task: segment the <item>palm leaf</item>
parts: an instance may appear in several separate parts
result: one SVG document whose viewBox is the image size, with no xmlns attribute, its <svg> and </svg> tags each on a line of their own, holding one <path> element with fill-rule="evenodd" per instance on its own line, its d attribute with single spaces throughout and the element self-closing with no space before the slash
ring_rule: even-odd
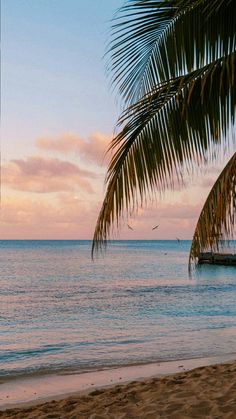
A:
<svg viewBox="0 0 236 419">
<path fill-rule="evenodd" d="M 229 238 L 232 234 L 234 230 L 236 209 L 236 153 L 234 153 L 232 157 L 216 181 L 209 194 L 199 217 L 192 242 L 189 260 L 189 268 L 191 268 L 191 264 L 198 258 L 200 253 L 209 249 L 213 250 L 218 250 L 218 244 L 222 236 L 225 238 Z"/>
<path fill-rule="evenodd" d="M 132 212 L 137 204 L 141 204 L 146 200 L 148 192 L 153 193 L 157 189 L 161 191 L 174 185 L 174 176 L 181 181 L 182 167 L 191 168 L 194 164 L 207 159 L 213 154 L 213 146 L 223 141 L 227 145 L 225 135 L 230 125 L 234 120 L 236 103 L 234 74 L 236 61 L 236 52 L 229 56 L 218 60 L 185 76 L 178 77 L 160 85 L 136 104 L 130 107 L 124 113 L 119 122 L 124 127 L 111 144 L 111 149 L 117 150 L 108 168 L 106 196 L 96 225 L 93 243 L 93 251 L 102 246 L 106 240 L 115 221 L 119 223 L 124 211 Z"/>
<path fill-rule="evenodd" d="M 151 90 L 155 86 L 162 81 L 174 78 L 200 68 L 219 58 L 227 55 L 235 50 L 236 4 L 235 0 L 215 0 L 211 2 L 204 0 L 170 0 L 162 1 L 154 0 L 144 1 L 130 0 L 121 10 L 119 17 L 115 19 L 113 27 L 113 37 L 108 54 L 110 64 L 107 69 L 113 74 L 112 81 L 114 87 L 119 87 L 121 94 L 125 99 L 127 103 L 134 103 Z"/>
</svg>

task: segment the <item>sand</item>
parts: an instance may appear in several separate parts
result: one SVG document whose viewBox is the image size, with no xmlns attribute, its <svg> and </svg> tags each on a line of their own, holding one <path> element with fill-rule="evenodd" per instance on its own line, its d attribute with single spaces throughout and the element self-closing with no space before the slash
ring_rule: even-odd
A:
<svg viewBox="0 0 236 419">
<path fill-rule="evenodd" d="M 17 418 L 28 419 L 59 418 L 78 419 L 82 418 L 99 419 L 125 418 L 130 419 L 143 418 L 148 419 L 167 418 L 180 419 L 195 418 L 236 419 L 236 362 L 207 366 L 159 378 L 152 378 L 121 385 L 116 385 L 109 388 L 97 389 L 87 394 L 74 395 L 57 401 L 51 401 L 26 408 L 15 408 L 0 412 L 0 418 Z"/>
</svg>

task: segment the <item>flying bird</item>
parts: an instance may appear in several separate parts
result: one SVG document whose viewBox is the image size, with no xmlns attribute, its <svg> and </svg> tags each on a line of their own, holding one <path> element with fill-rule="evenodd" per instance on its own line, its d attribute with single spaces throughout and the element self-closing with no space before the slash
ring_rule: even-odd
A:
<svg viewBox="0 0 236 419">
<path fill-rule="evenodd" d="M 154 230 L 158 228 L 159 226 L 160 225 L 157 225 L 151 229 Z"/>
<path fill-rule="evenodd" d="M 130 230 L 134 230 L 133 229 L 128 223 L 127 225 Z"/>
</svg>

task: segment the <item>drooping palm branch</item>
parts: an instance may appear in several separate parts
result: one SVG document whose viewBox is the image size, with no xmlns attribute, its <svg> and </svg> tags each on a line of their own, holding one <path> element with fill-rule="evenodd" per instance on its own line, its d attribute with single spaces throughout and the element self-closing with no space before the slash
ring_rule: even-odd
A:
<svg viewBox="0 0 236 419">
<path fill-rule="evenodd" d="M 204 66 L 221 57 L 228 55 L 235 50 L 235 26 L 236 4 L 235 0 L 156 0 L 129 0 L 121 10 L 119 16 L 114 20 L 112 40 L 110 44 L 108 53 L 109 61 L 108 68 L 112 76 L 113 85 L 118 87 L 127 104 L 134 103 L 159 83 L 187 73 Z"/>
<path fill-rule="evenodd" d="M 214 157 L 215 146 L 224 143 L 227 148 L 227 130 L 234 124 L 236 101 L 235 71 L 236 65 L 236 42 L 235 38 L 236 16 L 236 2 L 232 0 L 192 0 L 140 1 L 129 0 L 122 10 L 123 14 L 114 27 L 114 39 L 110 47 L 113 76 L 113 84 L 118 85 L 128 107 L 123 113 L 118 122 L 119 132 L 112 142 L 110 147 L 115 153 L 109 165 L 106 181 L 107 185 L 105 198 L 98 218 L 94 236 L 92 252 L 105 243 L 115 223 L 118 226 L 124 212 L 131 212 L 146 199 L 147 194 L 173 186 L 173 178 L 181 179 L 183 167 L 191 168 L 196 164 Z"/>
<path fill-rule="evenodd" d="M 235 152 L 216 181 L 210 192 L 204 205 L 197 223 L 191 247 L 189 261 L 189 268 L 191 268 L 191 263 L 195 261 L 199 256 L 201 252 L 211 249 L 213 251 L 218 250 L 218 245 L 222 236 L 225 238 L 229 238 L 233 235 L 236 213 L 236 154 Z"/>
</svg>

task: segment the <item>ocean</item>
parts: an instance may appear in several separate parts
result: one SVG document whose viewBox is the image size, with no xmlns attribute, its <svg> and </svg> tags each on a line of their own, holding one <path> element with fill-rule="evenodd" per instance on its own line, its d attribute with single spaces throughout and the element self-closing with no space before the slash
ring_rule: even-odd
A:
<svg viewBox="0 0 236 419">
<path fill-rule="evenodd" d="M 122 365 L 225 355 L 236 353 L 236 267 L 204 266 L 194 271 L 190 279 L 188 273 L 188 254 L 191 241 L 114 241 L 110 243 L 104 256 L 91 260 L 91 241 L 0 241 L 0 377 L 9 377 L 28 374 L 58 371 L 84 371 Z"/>
</svg>

